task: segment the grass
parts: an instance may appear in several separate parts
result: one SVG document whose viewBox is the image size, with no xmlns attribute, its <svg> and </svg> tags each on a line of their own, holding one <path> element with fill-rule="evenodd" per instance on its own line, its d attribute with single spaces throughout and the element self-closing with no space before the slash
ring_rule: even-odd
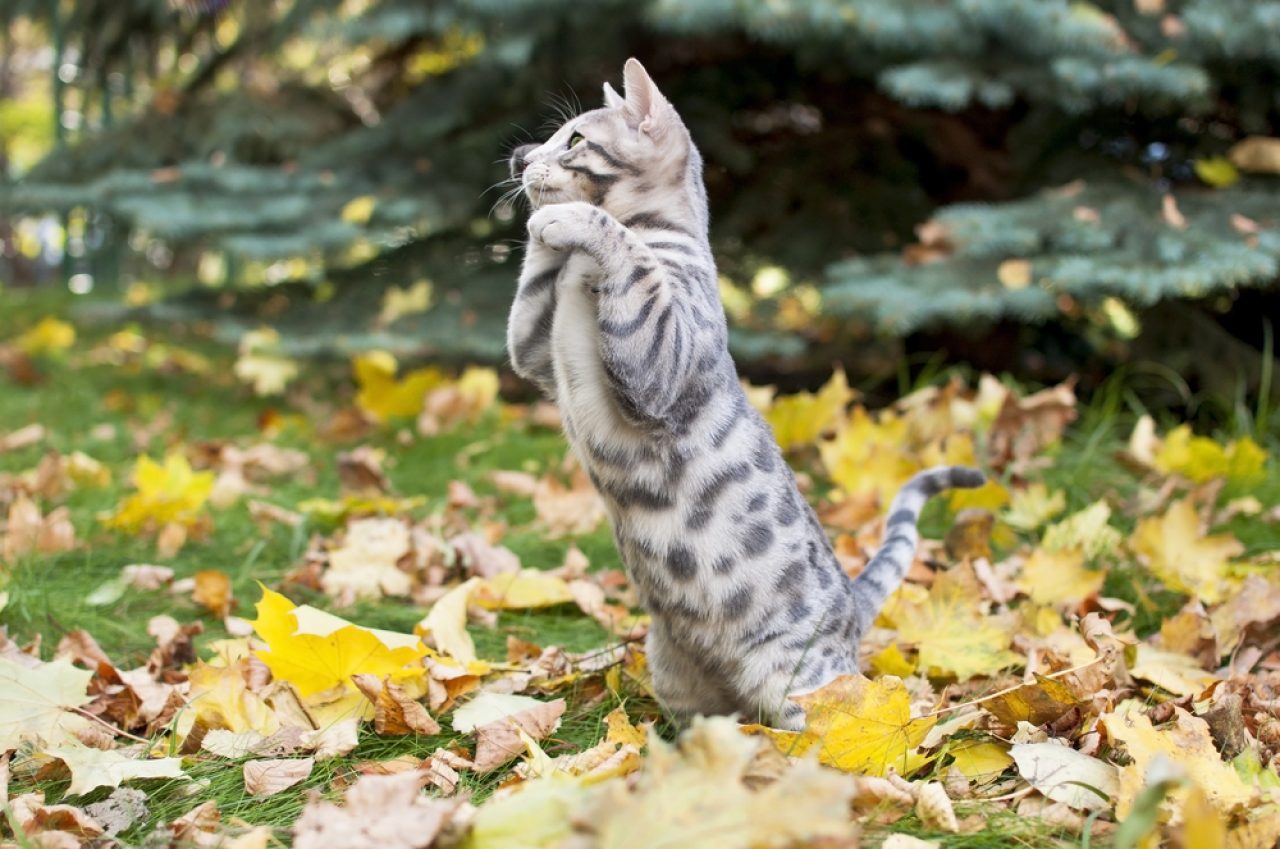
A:
<svg viewBox="0 0 1280 849">
<path fill-rule="evenodd" d="M 220 622 L 182 595 L 130 590 L 109 606 L 89 604 L 90 591 L 117 576 L 123 565 L 155 560 L 154 542 L 107 530 L 97 518 L 116 506 L 127 490 L 128 471 L 139 451 L 133 439 L 149 427 L 172 417 L 143 450 L 158 458 L 170 442 L 217 440 L 256 441 L 262 420 L 283 415 L 283 428 L 270 441 L 308 453 L 309 473 L 274 482 L 266 501 L 290 508 L 307 498 L 338 496 L 337 454 L 350 446 L 327 443 L 318 436 L 330 412 L 352 400 L 346 362 L 309 365 L 304 390 L 287 403 L 255 398 L 229 374 L 230 354 L 202 337 L 199 326 L 144 330 L 209 358 L 216 367 L 207 375 L 82 362 L 85 351 L 115 328 L 85 328 L 70 357 L 40 361 L 46 380 L 33 388 L 0 379 L 0 435 L 35 422 L 49 429 L 46 444 L 0 454 L 0 473 L 18 474 L 35 466 L 49 447 L 63 453 L 81 450 L 110 466 L 115 476 L 107 488 L 76 490 L 66 500 L 82 544 L 73 552 L 47 557 L 27 556 L 0 568 L 0 589 L 10 594 L 0 624 L 18 642 L 42 640 L 44 657 L 72 629 L 86 629 L 122 669 L 143 663 L 154 642 L 144 632 L 147 619 L 160 614 L 205 624 L 196 648 L 227 635 Z M 483 496 L 496 494 L 487 475 L 497 469 L 539 470 L 558 464 L 566 449 L 558 432 L 506 423 L 495 413 L 478 426 L 433 438 L 401 442 L 395 429 L 378 430 L 362 441 L 386 451 L 388 477 L 396 494 L 428 497 L 419 515 L 439 510 L 449 481 L 464 480 Z M 332 784 L 350 779 L 361 762 L 429 753 L 463 739 L 447 732 L 433 737 L 381 738 L 366 727 L 354 753 L 319 764 L 304 784 L 263 800 L 246 797 L 238 763 L 221 759 L 193 760 L 187 770 L 196 782 L 149 782 L 150 817 L 121 836 L 126 844 L 140 844 L 150 831 L 212 798 L 227 819 L 274 826 L 283 840 L 312 790 L 333 795 Z M 219 569 L 230 575 L 240 615 L 251 616 L 258 582 L 277 588 L 299 560 L 316 527 L 258 526 L 241 505 L 216 512 L 209 538 L 193 541 L 166 563 L 182 578 L 202 569 Z M 1103 496 L 1121 504 L 1135 493 L 1136 479 L 1113 462 L 1141 408 L 1120 379 L 1095 396 L 1070 432 L 1045 480 L 1068 493 L 1069 509 L 1078 509 Z M 494 630 L 473 629 L 481 656 L 502 657 L 508 635 L 577 652 L 605 645 L 611 637 L 578 611 L 503 611 Z M 897 830 L 939 842 L 948 849 L 1080 845 L 1080 837 L 993 806 L 977 806 L 989 821 L 978 834 L 933 834 L 912 817 L 868 831 L 875 838 Z M 544 745 L 552 756 L 577 751 L 598 741 L 601 717 L 620 703 L 635 717 L 657 717 L 657 706 L 637 692 L 589 693 L 580 687 L 564 694 L 569 705 L 561 729 Z M 507 499 L 499 515 L 509 528 L 503 540 L 527 566 L 547 568 L 561 563 L 571 541 L 546 539 L 531 523 L 534 511 L 525 499 Z M 1147 592 L 1135 574 L 1119 570 L 1108 578 L 1108 592 L 1137 604 L 1136 626 L 1147 632 L 1183 601 L 1176 594 Z M 0 313 L 0 340 L 12 337 L 48 314 L 66 315 L 64 296 L 5 292 L 6 310 Z M 407 631 L 425 612 L 409 603 L 390 601 L 362 603 L 340 613 L 361 625 Z M 621 567 L 607 529 L 573 540 L 597 567 Z M 1277 454 L 1277 429 L 1264 427 L 1276 415 L 1262 404 L 1250 414 L 1235 419 Z M 1234 528 L 1252 552 L 1280 546 L 1280 530 L 1254 522 Z M 68 782 L 17 778 L 15 790 L 40 789 L 53 802 L 64 796 Z M 1280 502 L 1280 478 L 1272 474 L 1255 494 L 1266 504 Z M 464 774 L 465 785 L 480 799 L 492 792 L 495 779 Z M 926 531 L 939 536 L 948 520 L 936 504 L 926 518 Z M 287 590 L 294 601 L 327 606 L 325 600 L 299 586 Z M 100 790 L 76 803 L 103 798 Z M 100 425 L 115 429 L 103 437 Z"/>
</svg>

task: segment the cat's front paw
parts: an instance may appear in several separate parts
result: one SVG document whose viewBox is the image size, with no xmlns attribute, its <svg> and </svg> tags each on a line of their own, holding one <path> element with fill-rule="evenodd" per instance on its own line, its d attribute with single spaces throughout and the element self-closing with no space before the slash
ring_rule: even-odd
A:
<svg viewBox="0 0 1280 849">
<path fill-rule="evenodd" d="M 583 247 L 590 238 L 590 232 L 599 214 L 595 207 L 581 201 L 546 205 L 531 214 L 527 225 L 530 238 L 554 250 L 563 251 Z"/>
</svg>

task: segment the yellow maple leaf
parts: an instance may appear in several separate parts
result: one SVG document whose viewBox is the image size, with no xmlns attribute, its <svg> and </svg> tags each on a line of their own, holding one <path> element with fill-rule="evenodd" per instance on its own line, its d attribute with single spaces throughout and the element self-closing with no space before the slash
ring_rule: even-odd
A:
<svg viewBox="0 0 1280 849">
<path fill-rule="evenodd" d="M 1216 749 L 1207 722 L 1179 707 L 1174 708 L 1174 721 L 1156 728 L 1137 702 L 1130 702 L 1100 718 L 1110 738 L 1123 744 L 1132 762 L 1121 768 L 1119 793 L 1116 802 L 1117 819 L 1127 816 L 1143 783 L 1148 768 L 1157 757 L 1167 758 L 1183 769 L 1191 780 L 1203 790 L 1212 806 L 1227 813 L 1237 806 L 1248 806 L 1257 795 L 1256 789 L 1245 784 L 1235 769 L 1222 761 Z M 1171 792 L 1175 799 L 1185 798 L 1190 788 L 1184 786 Z"/>
<path fill-rule="evenodd" d="M 73 326 L 52 316 L 47 316 L 16 338 L 15 342 L 18 348 L 29 354 L 54 353 L 67 349 L 75 342 L 76 332 Z"/>
<path fill-rule="evenodd" d="M 883 412 L 874 419 L 863 407 L 857 405 L 833 438 L 819 443 L 821 457 L 830 477 L 847 497 L 875 493 L 883 509 L 887 507 L 896 492 L 920 467 L 920 463 L 910 454 L 907 442 L 907 423 L 890 412 Z"/>
<path fill-rule="evenodd" d="M 859 675 L 845 675 L 812 692 L 790 698 L 806 710 L 806 729 L 790 736 L 790 754 L 802 754 L 816 748 L 819 761 L 849 772 L 883 776 L 891 767 L 904 776 L 909 774 L 928 760 L 915 751 L 936 722 L 934 717 L 912 719 L 910 715 L 910 697 L 901 679 L 890 675 L 872 680 Z M 787 744 L 786 732 L 771 732 L 776 742 Z"/>
<path fill-rule="evenodd" d="M 1255 483 L 1263 478 L 1268 454 L 1248 436 L 1222 445 L 1207 437 L 1193 435 L 1190 425 L 1183 424 L 1177 427 L 1167 435 L 1153 457 L 1153 466 L 1163 473 L 1181 475 L 1196 484 L 1223 477 L 1234 483 L 1244 484 Z"/>
<path fill-rule="evenodd" d="M 171 451 L 165 458 L 163 465 L 144 455 L 137 459 L 133 473 L 133 481 L 137 491 L 128 497 L 105 521 L 108 526 L 136 534 L 147 528 L 175 524 L 190 527 L 198 521 L 203 508 L 214 486 L 215 476 L 211 471 L 194 472 L 185 457 L 179 451 Z"/>
<path fill-rule="evenodd" d="M 309 708 L 323 707 L 326 718 L 335 720 L 344 714 L 372 718 L 375 707 L 359 691 L 351 679 L 354 674 L 370 674 L 400 684 L 425 677 L 425 669 L 417 662 L 427 652 L 416 637 L 358 626 L 338 617 L 308 606 L 296 606 L 284 596 L 263 587 L 263 598 L 257 603 L 258 617 L 252 623 L 255 631 L 268 647 L 253 653 L 271 670 L 274 678 L 292 683 Z"/>
<path fill-rule="evenodd" d="M 245 676 L 248 666 L 248 657 L 244 656 L 228 661 L 206 663 L 198 660 L 190 669 L 187 701 L 190 708 L 178 716 L 177 729 L 179 736 L 184 738 L 197 723 L 208 729 L 222 729 L 236 733 L 256 732 L 264 737 L 269 736 L 279 730 L 280 722 L 275 712 L 260 695 L 249 689 Z"/>
<path fill-rule="evenodd" d="M 1106 574 L 1104 570 L 1087 568 L 1085 555 L 1077 548 L 1068 548 L 1053 552 L 1038 547 L 1025 561 L 1018 583 L 1035 603 L 1045 605 L 1076 603 L 1099 592 L 1105 580 Z"/>
<path fill-rule="evenodd" d="M 968 779 L 982 783 L 988 783 L 998 778 L 1002 772 L 1014 762 L 1008 751 L 1007 744 L 988 741 L 966 740 L 950 747 L 949 752 L 954 758 L 954 766 Z"/>
<path fill-rule="evenodd" d="M 433 298 L 433 286 L 430 280 L 422 279 L 405 289 L 394 286 L 388 288 L 384 294 L 379 314 L 375 322 L 377 326 L 383 327 L 393 323 L 404 316 L 426 312 L 430 308 Z"/>
<path fill-rule="evenodd" d="M 895 607 L 894 616 L 900 641 L 917 646 L 920 667 L 932 674 L 953 674 L 961 681 L 980 675 L 990 674 L 1019 662 L 1020 656 L 1008 650 L 1012 634 L 995 619 L 980 613 L 980 597 L 974 582 L 963 566 L 942 574 L 936 579 L 923 603 L 904 602 Z"/>
<path fill-rule="evenodd" d="M 355 404 L 363 411 L 377 420 L 414 416 L 421 412 L 424 398 L 429 391 L 445 382 L 444 374 L 435 368 L 419 369 L 397 378 L 398 364 L 394 356 L 387 351 L 375 350 L 356 356 L 353 360 L 353 369 L 359 387 Z"/>
<path fill-rule="evenodd" d="M 560 577 L 531 568 L 515 572 L 504 572 L 483 580 L 473 590 L 471 600 L 483 607 L 491 609 L 520 609 L 544 607 L 573 602 L 574 598 L 566 582 Z"/>
<path fill-rule="evenodd" d="M 1130 542 L 1134 551 L 1143 557 L 1148 568 L 1171 589 L 1188 594 L 1208 604 L 1223 600 L 1236 583 L 1229 578 L 1230 558 L 1243 554 L 1244 546 L 1230 534 L 1201 536 L 1199 529 L 1199 519 L 1189 498 L 1173 503 L 1163 516 L 1145 518 L 1138 522 Z"/>
<path fill-rule="evenodd" d="M 772 428 L 780 446 L 786 450 L 814 443 L 821 434 L 833 426 L 855 394 L 848 385 L 843 368 L 837 368 L 831 377 L 817 393 L 801 392 L 774 399 L 764 416 Z"/>
<path fill-rule="evenodd" d="M 1119 531 L 1109 525 L 1111 510 L 1105 501 L 1100 500 L 1046 528 L 1041 542 L 1045 551 L 1054 552 L 1075 549 L 1081 551 L 1088 560 L 1112 557 L 1116 554 L 1123 539 Z"/>
<path fill-rule="evenodd" d="M 297 362 L 273 350 L 271 346 L 246 347 L 242 341 L 240 353 L 233 367 L 236 377 L 253 388 L 254 393 L 259 396 L 279 395 L 299 375 L 299 367 Z"/>
<path fill-rule="evenodd" d="M 1064 491 L 1058 489 L 1051 493 L 1044 483 L 1036 482 L 1023 489 L 1016 490 L 1013 494 L 1007 509 L 1001 517 L 1005 523 L 1019 530 L 1032 531 L 1040 527 L 1059 514 L 1066 508 L 1066 496 Z"/>
</svg>

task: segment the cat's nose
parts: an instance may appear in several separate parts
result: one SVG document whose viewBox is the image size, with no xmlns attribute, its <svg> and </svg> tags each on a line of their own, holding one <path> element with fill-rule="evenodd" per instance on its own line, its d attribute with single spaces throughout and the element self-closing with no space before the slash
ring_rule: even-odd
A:
<svg viewBox="0 0 1280 849">
<path fill-rule="evenodd" d="M 539 145 L 531 144 L 528 144 L 515 147 L 510 160 L 510 167 L 512 178 L 520 178 L 528 163 L 527 157 L 529 153 L 536 149 Z"/>
</svg>

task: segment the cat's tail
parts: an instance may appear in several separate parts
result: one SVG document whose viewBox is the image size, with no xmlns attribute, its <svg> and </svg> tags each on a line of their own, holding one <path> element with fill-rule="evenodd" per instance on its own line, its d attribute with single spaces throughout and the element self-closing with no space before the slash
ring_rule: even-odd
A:
<svg viewBox="0 0 1280 849">
<path fill-rule="evenodd" d="M 973 488 L 983 485 L 987 479 L 980 470 L 964 466 L 937 466 L 918 473 L 907 482 L 893 500 L 887 519 L 883 541 L 878 551 L 854 581 L 855 602 L 859 616 L 858 634 L 864 634 L 886 600 L 900 585 L 911 565 L 918 541 L 917 521 L 924 505 L 930 497 L 951 488 Z"/>
</svg>

